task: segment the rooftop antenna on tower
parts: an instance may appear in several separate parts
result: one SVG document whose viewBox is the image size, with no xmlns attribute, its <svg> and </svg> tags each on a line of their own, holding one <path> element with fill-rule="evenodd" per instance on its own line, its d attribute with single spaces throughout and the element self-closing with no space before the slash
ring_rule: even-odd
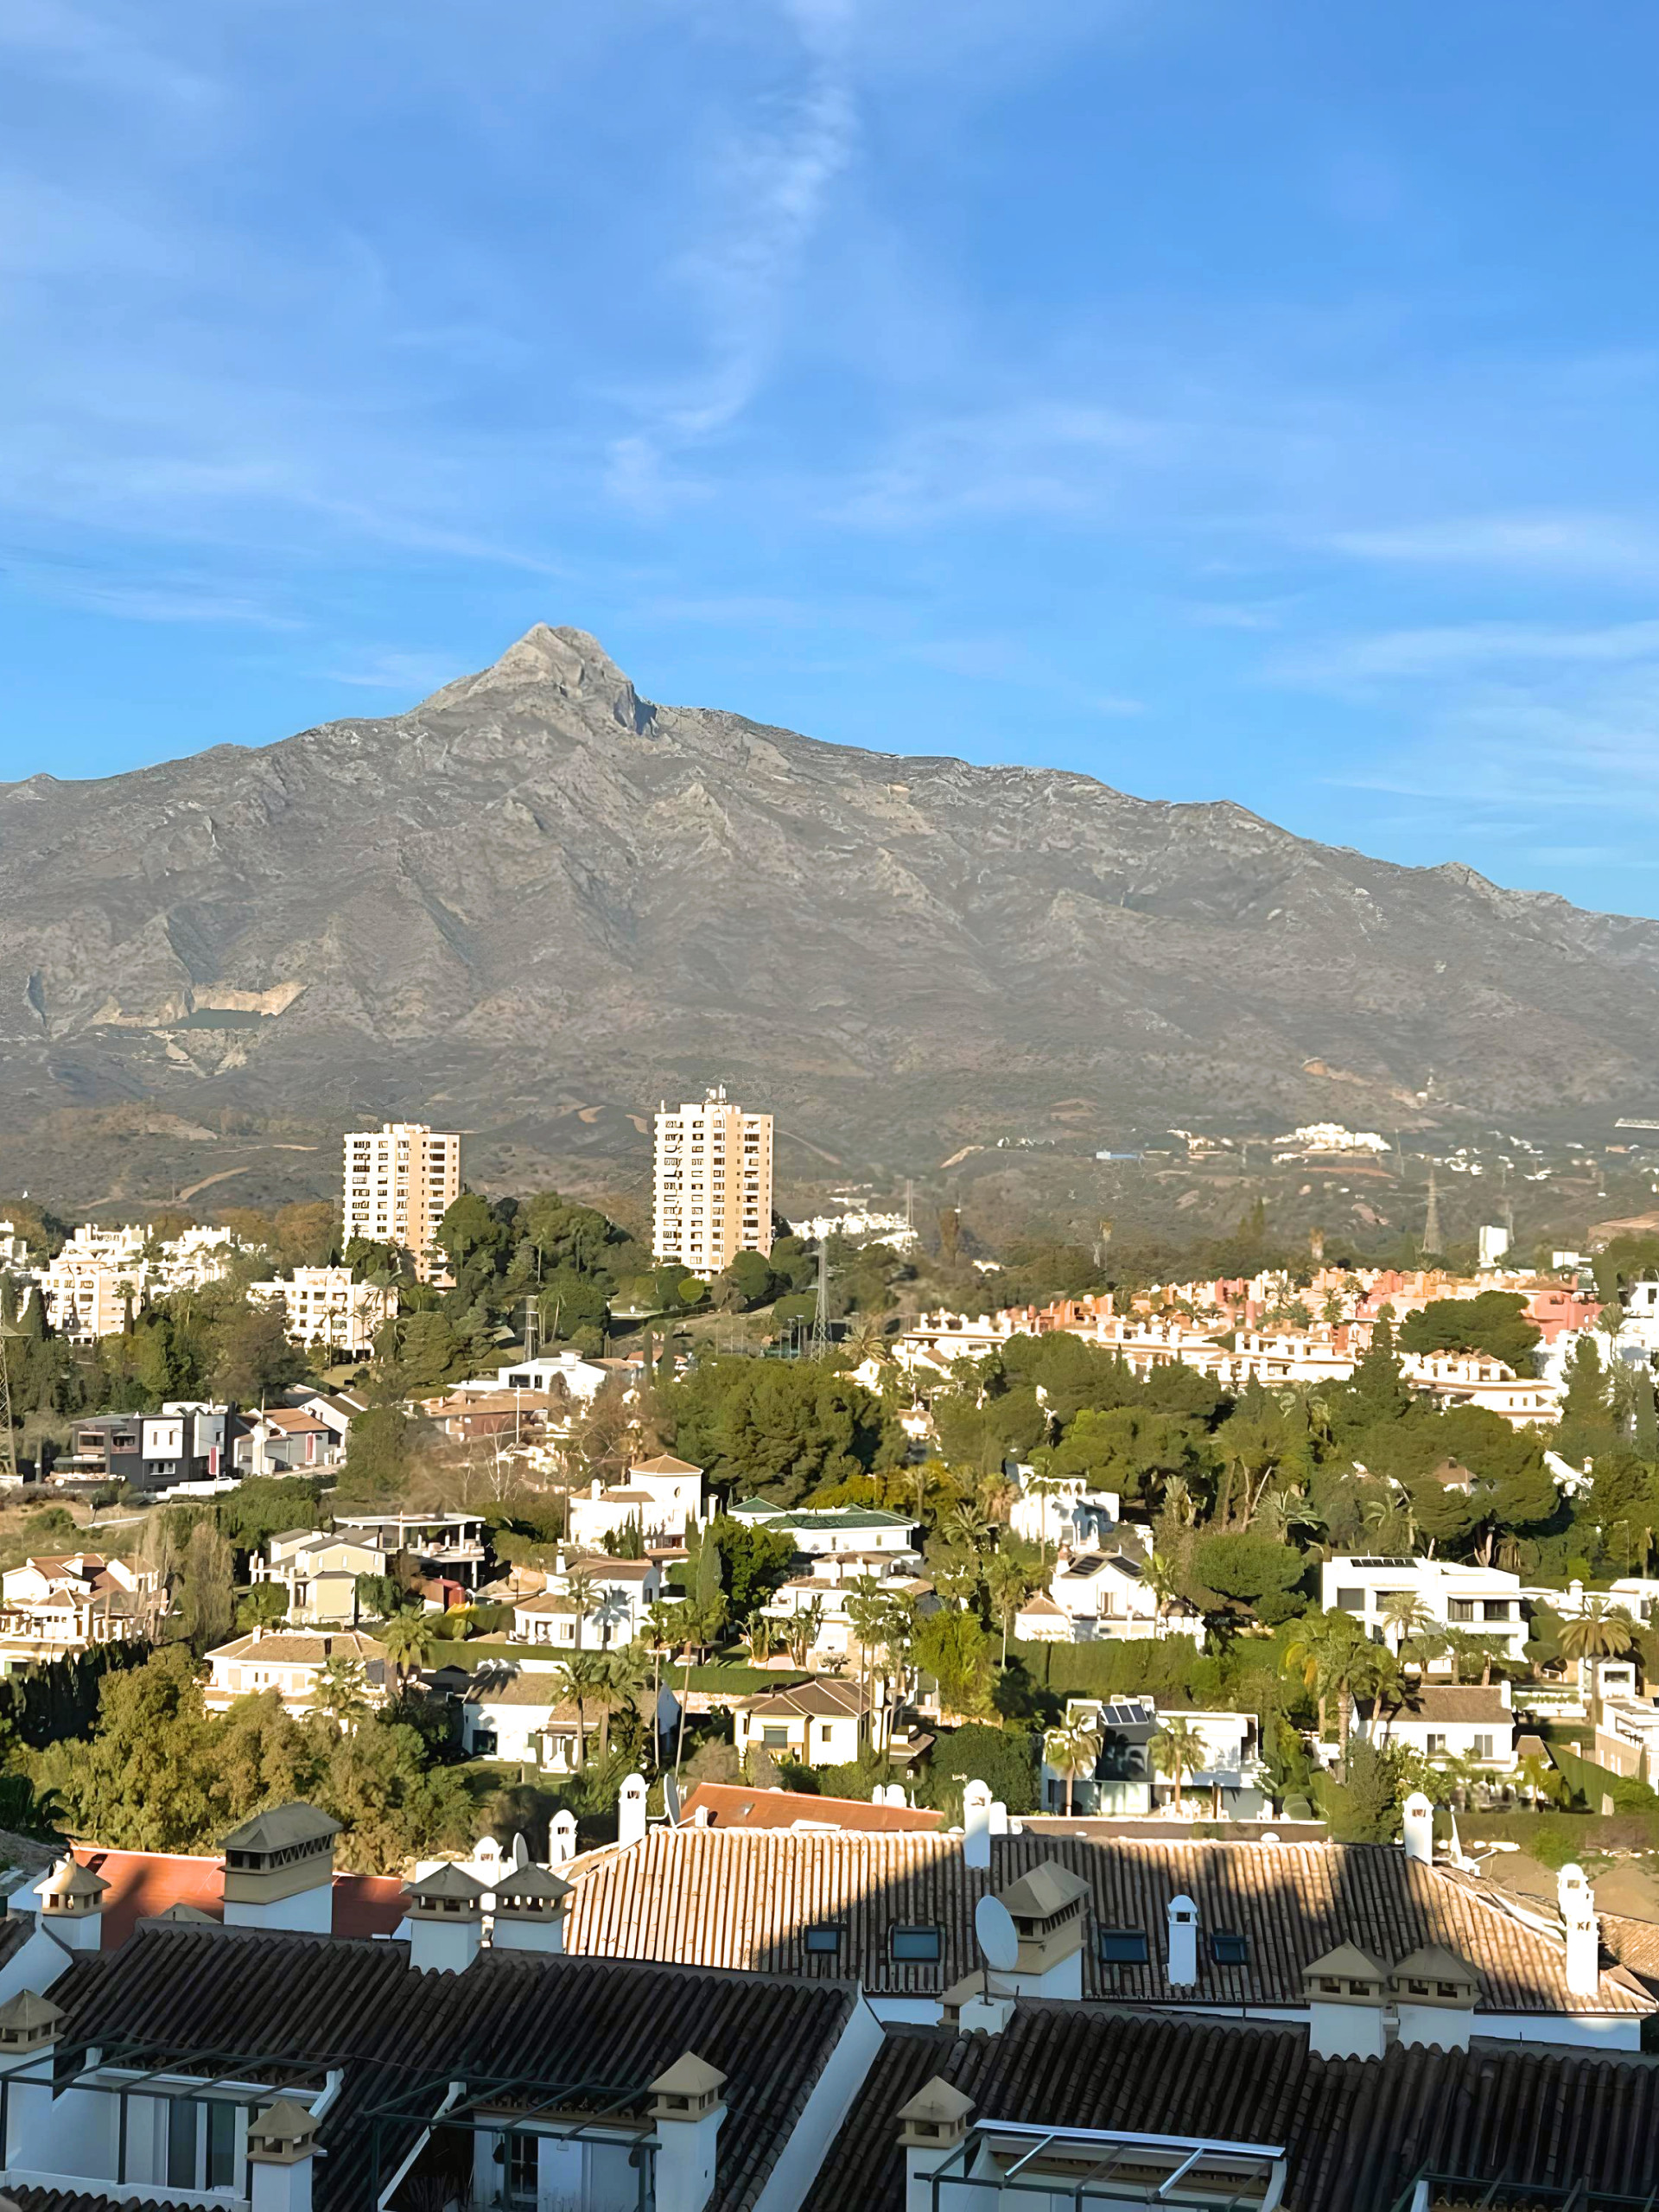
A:
<svg viewBox="0 0 1659 2212">
<path fill-rule="evenodd" d="M 1440 1253 L 1441 1248 L 1441 1236 L 1434 1161 L 1431 1159 L 1429 1165 L 1428 1189 L 1422 1251 L 1424 1255 Z"/>
<path fill-rule="evenodd" d="M 817 1293 L 810 1356 L 817 1361 L 824 1357 L 830 1348 L 828 1293 L 827 1236 L 820 1237 L 818 1244 Z"/>
</svg>

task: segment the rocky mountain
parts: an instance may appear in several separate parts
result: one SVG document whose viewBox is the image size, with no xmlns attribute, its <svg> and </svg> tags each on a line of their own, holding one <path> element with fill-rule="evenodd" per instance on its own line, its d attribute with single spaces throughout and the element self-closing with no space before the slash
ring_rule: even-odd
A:
<svg viewBox="0 0 1659 2212">
<path fill-rule="evenodd" d="M 1554 897 L 1503 892 L 1461 866 L 1409 870 L 1300 839 L 1234 805 L 1149 804 L 1077 774 L 850 750 L 715 711 L 649 703 L 588 635 L 538 626 L 487 670 L 386 721 L 343 720 L 257 750 L 232 747 L 105 780 L 67 785 L 45 773 L 0 788 L 0 1108 L 14 1130 L 72 1106 L 140 1099 L 199 1120 L 228 1106 L 332 1124 L 367 1109 L 414 1113 L 557 1152 L 559 1135 L 722 1077 L 828 1156 L 924 1172 L 964 1143 L 1214 1120 L 1229 1126 L 1329 1116 L 1389 1127 L 1456 1110 L 1530 1120 L 1605 1103 L 1641 1112 L 1659 1100 L 1659 924 L 1584 912 Z"/>
</svg>

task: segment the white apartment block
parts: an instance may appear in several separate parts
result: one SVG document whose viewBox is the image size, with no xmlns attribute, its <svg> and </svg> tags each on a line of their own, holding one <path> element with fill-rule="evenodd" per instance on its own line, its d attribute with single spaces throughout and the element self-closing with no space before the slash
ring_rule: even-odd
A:
<svg viewBox="0 0 1659 2212">
<path fill-rule="evenodd" d="M 1321 1609 L 1347 1611 L 1365 1628 L 1372 1638 L 1398 1650 L 1401 1635 L 1385 1618 L 1389 1599 L 1404 1594 L 1416 1598 L 1435 1626 L 1500 1639 L 1506 1657 L 1522 1662 L 1529 1631 L 1520 1576 L 1503 1570 L 1432 1559 L 1373 1556 L 1332 1559 L 1322 1566 Z M 1425 1671 L 1450 1670 L 1450 1658 L 1432 1660 Z"/>
<path fill-rule="evenodd" d="M 653 1249 L 658 1261 L 677 1262 L 699 1276 L 717 1275 L 741 1249 L 769 1254 L 772 1239 L 772 1117 L 747 1113 L 728 1102 L 723 1084 L 709 1090 L 702 1103 L 687 1103 L 671 1111 L 664 1103 L 656 1116 Z"/>
<path fill-rule="evenodd" d="M 397 1244 L 412 1253 L 423 1280 L 432 1271 L 435 1260 L 434 1240 L 444 1212 L 461 1193 L 461 1136 L 455 1133 L 436 1133 L 427 1125 L 387 1122 L 378 1131 L 349 1132 L 344 1139 L 343 1233 L 346 1242 L 354 1237 Z"/>
<path fill-rule="evenodd" d="M 249 1295 L 255 1299 L 283 1303 L 286 1331 L 290 1338 L 302 1344 L 323 1344 L 353 1353 L 371 1351 L 375 1332 L 397 1312 L 397 1292 L 355 1280 L 346 1267 L 296 1268 L 291 1280 L 273 1280 L 251 1285 Z"/>
</svg>

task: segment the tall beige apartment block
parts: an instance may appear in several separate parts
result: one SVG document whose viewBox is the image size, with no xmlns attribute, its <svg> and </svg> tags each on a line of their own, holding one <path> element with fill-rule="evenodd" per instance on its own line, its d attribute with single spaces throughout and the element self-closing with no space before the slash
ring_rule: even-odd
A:
<svg viewBox="0 0 1659 2212">
<path fill-rule="evenodd" d="M 423 1280 L 442 1262 L 433 1241 L 444 1212 L 461 1193 L 461 1137 L 456 1133 L 438 1133 L 422 1124 L 385 1123 L 380 1130 L 348 1133 L 344 1141 L 343 1236 L 397 1243 L 410 1251 Z"/>
<path fill-rule="evenodd" d="M 709 1090 L 703 1100 L 670 1109 L 664 1103 L 656 1117 L 653 1250 L 658 1261 L 677 1261 L 698 1275 L 715 1276 L 742 1249 L 768 1254 L 772 1242 L 772 1117 L 745 1111 L 728 1101 L 723 1085 Z"/>
</svg>

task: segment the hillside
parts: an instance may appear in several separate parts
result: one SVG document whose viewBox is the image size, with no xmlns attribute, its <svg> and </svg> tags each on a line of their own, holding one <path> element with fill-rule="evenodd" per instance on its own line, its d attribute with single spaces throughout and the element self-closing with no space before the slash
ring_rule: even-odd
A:
<svg viewBox="0 0 1659 2212">
<path fill-rule="evenodd" d="M 1604 1103 L 1645 1112 L 1659 1096 L 1659 924 L 1584 912 L 1553 897 L 1501 891 L 1459 865 L 1412 871 L 1296 838 L 1234 805 L 1151 804 L 1075 774 L 854 751 L 711 710 L 652 705 L 584 632 L 537 627 L 487 670 L 386 721 L 340 721 L 257 750 L 232 747 L 105 780 L 66 785 L 44 773 L 0 789 L 0 1116 L 16 1132 L 72 1107 L 140 1100 L 196 1125 L 238 1109 L 328 1130 L 365 1109 L 418 1113 L 551 1154 L 572 1143 L 638 1143 L 629 1116 L 717 1075 L 777 1110 L 785 1128 L 846 1163 L 926 1171 L 963 1145 L 1011 1133 L 1327 1116 L 1392 1126 L 1458 1109 L 1522 1121 Z"/>
</svg>

